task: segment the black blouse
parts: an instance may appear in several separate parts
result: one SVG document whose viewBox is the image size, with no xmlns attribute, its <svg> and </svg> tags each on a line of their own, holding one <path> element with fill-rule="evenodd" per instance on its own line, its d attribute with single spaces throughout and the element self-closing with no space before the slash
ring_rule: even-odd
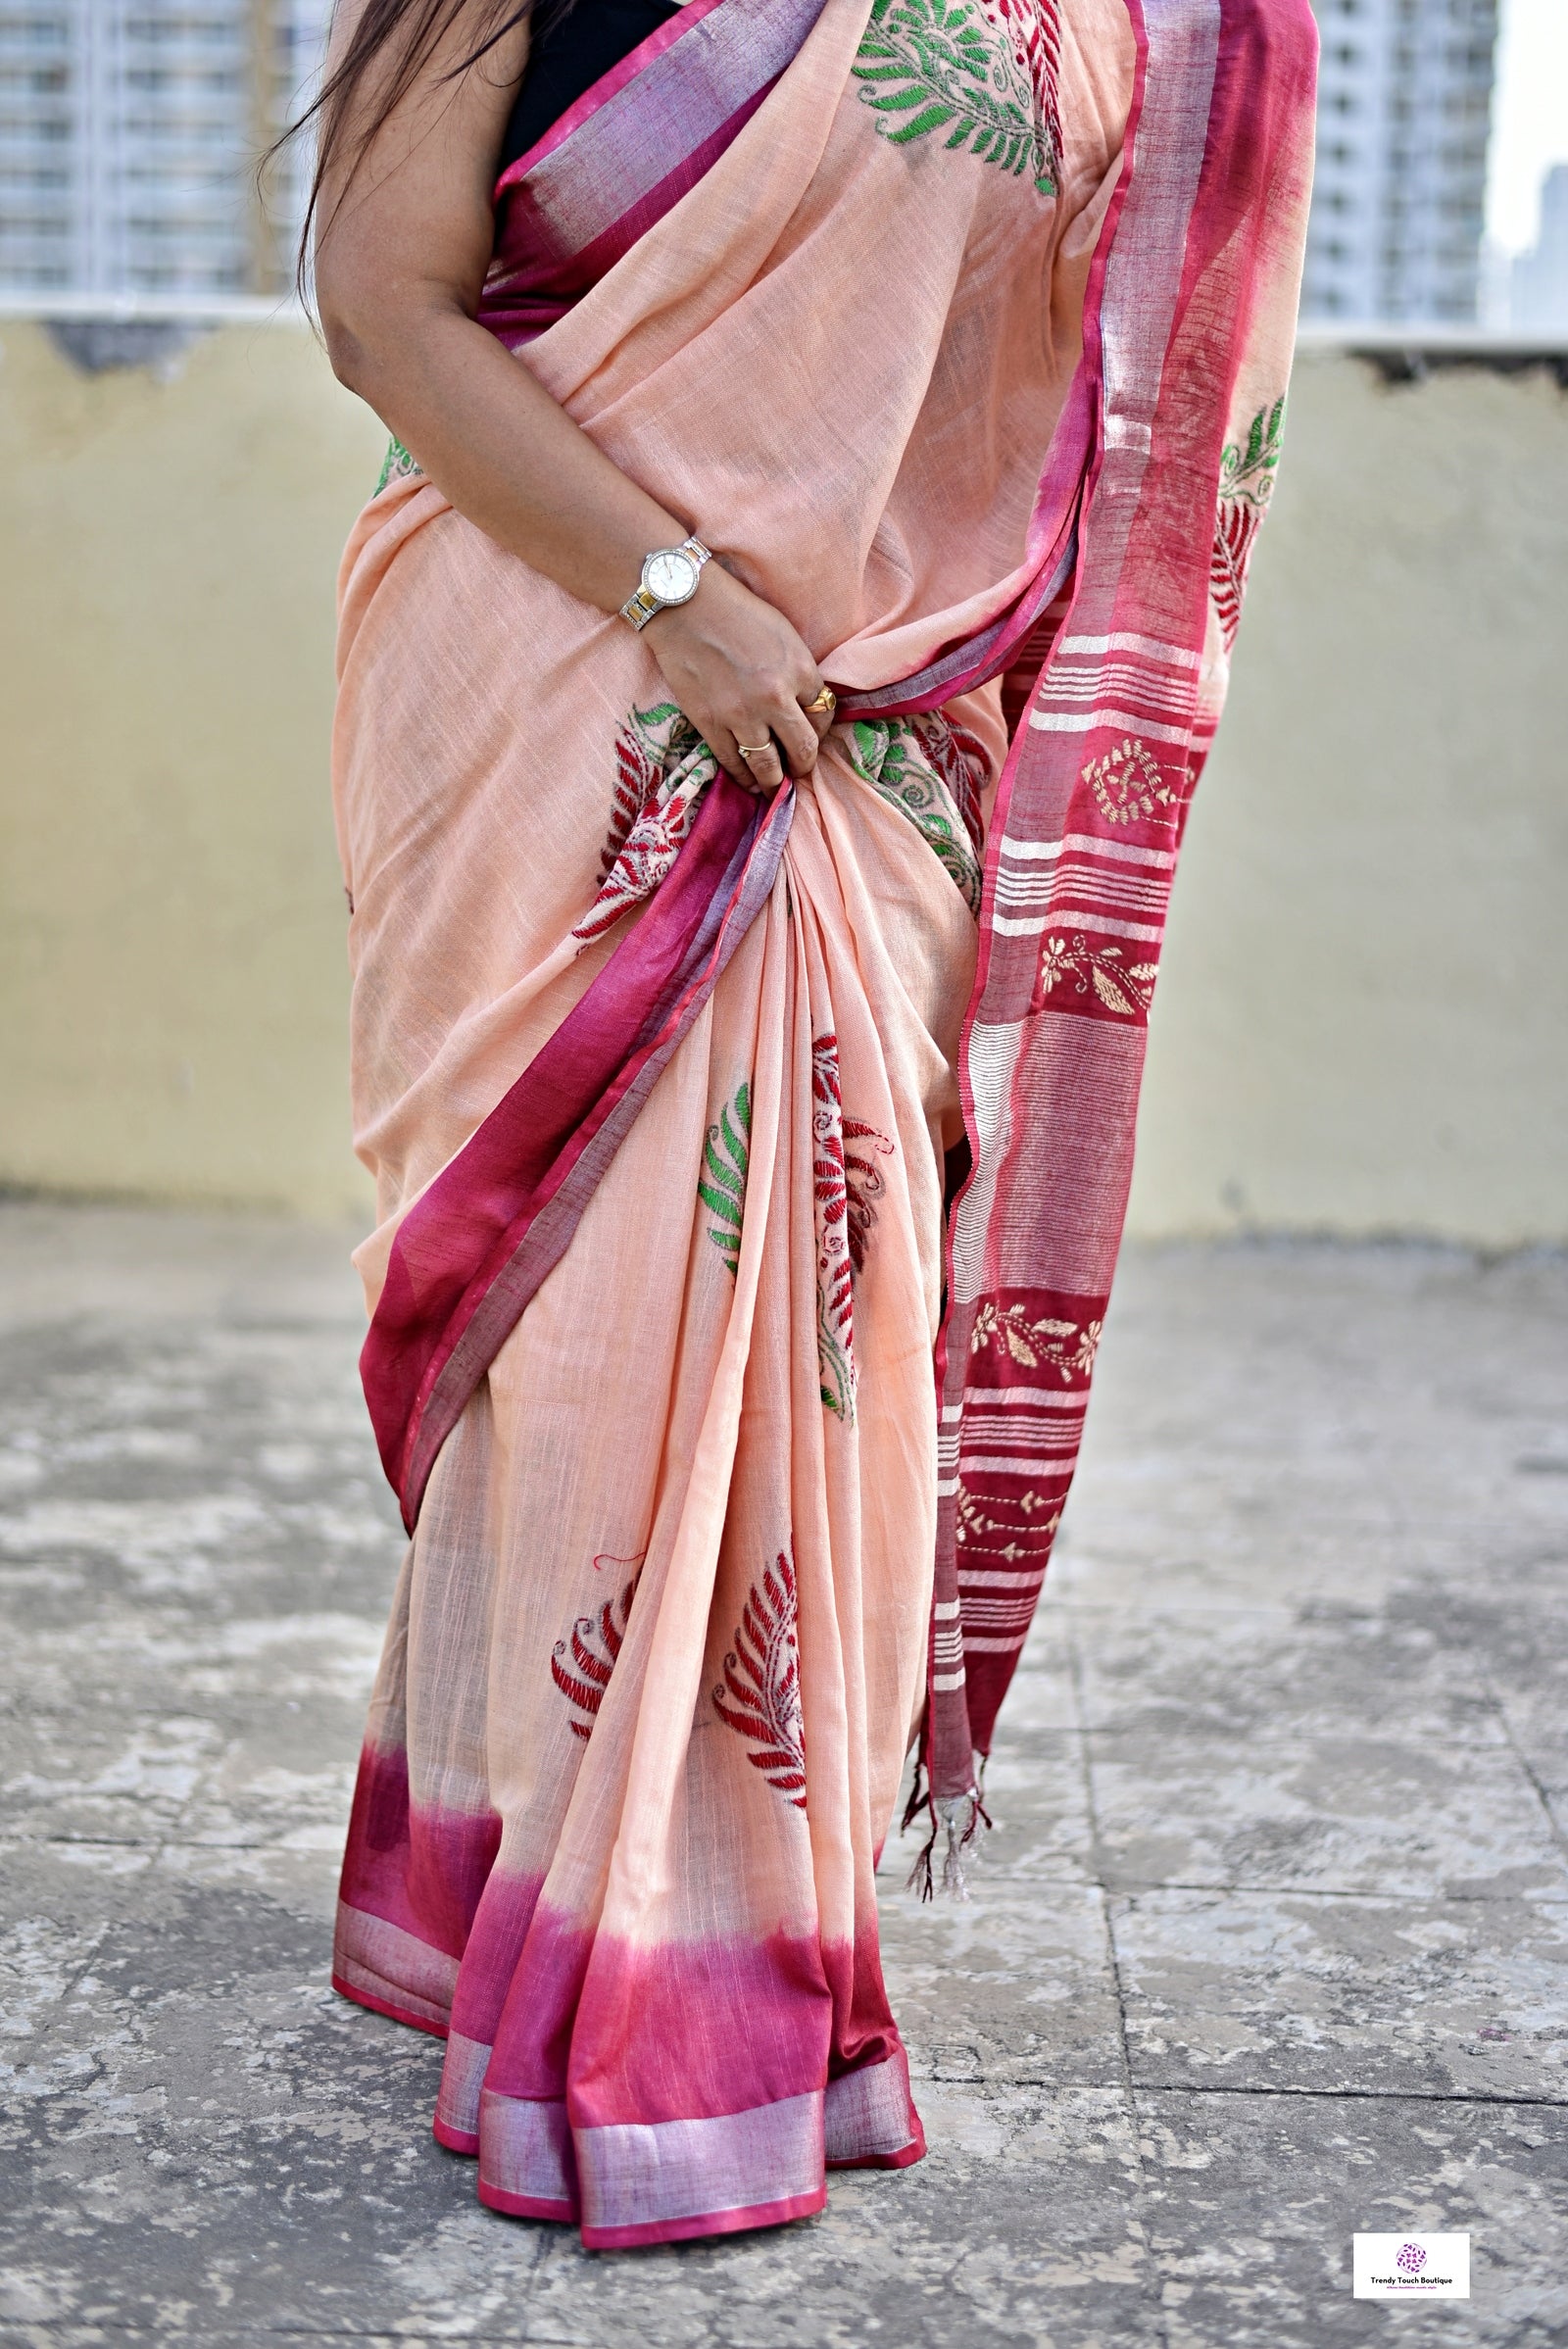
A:
<svg viewBox="0 0 1568 2349">
<path fill-rule="evenodd" d="M 532 26 L 528 57 L 507 128 L 497 174 L 529 150 L 591 86 L 677 12 L 677 0 L 574 0 L 563 10 L 560 0 L 535 0 L 536 24 Z"/>
</svg>

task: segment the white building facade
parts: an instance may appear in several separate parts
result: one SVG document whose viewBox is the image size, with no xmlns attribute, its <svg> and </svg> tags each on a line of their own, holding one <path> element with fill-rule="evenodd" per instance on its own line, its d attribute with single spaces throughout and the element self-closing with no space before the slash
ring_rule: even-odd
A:
<svg viewBox="0 0 1568 2349">
<path fill-rule="evenodd" d="M 286 286 L 298 211 L 298 168 L 286 168 L 266 204 L 257 193 L 257 160 L 284 122 L 318 59 L 328 0 L 0 0 L 0 293 L 115 296 L 273 293 Z"/>
<path fill-rule="evenodd" d="M 1314 0 L 1322 40 L 1316 177 L 1309 229 L 1302 315 L 1327 319 L 1470 321 L 1476 317 L 1498 0 Z"/>
<path fill-rule="evenodd" d="M 1517 257 L 1512 264 L 1509 324 L 1516 329 L 1543 330 L 1557 334 L 1568 332 L 1568 165 L 1556 165 L 1546 174 L 1542 186 L 1539 233 L 1534 247 Z"/>
</svg>

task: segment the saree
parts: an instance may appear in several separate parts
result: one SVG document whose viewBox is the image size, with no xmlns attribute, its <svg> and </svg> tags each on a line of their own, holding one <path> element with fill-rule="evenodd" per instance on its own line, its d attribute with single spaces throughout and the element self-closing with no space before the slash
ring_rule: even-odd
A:
<svg viewBox="0 0 1568 2349">
<path fill-rule="evenodd" d="M 945 1827 L 950 1883 L 981 1816 L 976 1766 L 1029 1625 L 1071 1473 L 1125 1205 L 1144 1034 L 1184 812 L 1217 716 L 1250 557 L 1277 469 L 1304 220 L 1315 33 L 1300 0 L 692 0 L 503 174 L 481 318 L 607 451 L 794 620 L 840 699 L 814 776 L 762 803 L 723 774 L 665 691 L 649 642 L 560 591 L 462 518 L 397 445 L 341 568 L 334 802 L 351 909 L 355 1142 L 377 1183 L 377 1228 L 357 1254 L 371 1317 L 361 1368 L 382 1458 L 411 1536 L 370 1711 L 344 1863 L 332 1979 L 344 1995 L 446 2039 L 434 2129 L 497 2211 L 574 2223 L 597 2249 L 721 2233 L 819 2210 L 832 2166 L 905 2167 L 925 2149 L 878 1955 L 874 1873 L 911 1747 L 929 1849 Z"/>
</svg>

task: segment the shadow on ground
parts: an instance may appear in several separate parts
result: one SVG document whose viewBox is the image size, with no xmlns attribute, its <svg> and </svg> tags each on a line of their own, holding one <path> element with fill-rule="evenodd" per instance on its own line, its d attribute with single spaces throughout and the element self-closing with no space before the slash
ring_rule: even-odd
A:
<svg viewBox="0 0 1568 2349">
<path fill-rule="evenodd" d="M 43 2349 L 161 2342 L 644 2343 L 647 2349 L 1339 2349 L 1398 2327 L 1401 2349 L 1456 2340 L 1544 2349 L 1568 2332 L 1568 1600 L 1559 1572 L 1568 1508 L 1568 1264 L 1411 1248 L 1243 1246 L 1131 1255 L 1118 1286 L 1081 1483 L 989 1778 L 996 1819 L 969 1906 L 920 1910 L 900 1887 L 908 1853 L 889 1850 L 885 1950 L 933 2152 L 911 2173 L 838 2175 L 824 2215 L 782 2231 L 641 2254 L 585 2255 L 570 2231 L 494 2218 L 428 2134 L 438 2045 L 332 1998 L 325 1982 L 334 1871 L 365 1703 L 400 1545 L 354 1384 L 360 1305 L 338 1240 L 283 1227 L 18 1205 L 0 1211 L 0 1558 L 7 1701 L 0 1779 L 8 1938 L 0 1965 L 6 2186 L 0 2341 Z M 1392 2314 L 1349 2297 L 1350 2232 L 1409 2227 L 1472 2233 L 1473 2301 Z"/>
</svg>

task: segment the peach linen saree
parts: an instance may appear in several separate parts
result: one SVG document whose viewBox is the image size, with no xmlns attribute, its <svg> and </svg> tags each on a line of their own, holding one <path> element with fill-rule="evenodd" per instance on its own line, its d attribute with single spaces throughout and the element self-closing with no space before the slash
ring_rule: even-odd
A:
<svg viewBox="0 0 1568 2349">
<path fill-rule="evenodd" d="M 356 1142 L 378 1183 L 379 1226 L 359 1254 L 372 1315 L 363 1367 L 373 1423 L 412 1536 L 368 1724 L 343 1874 L 334 1979 L 344 1994 L 447 2038 L 435 2128 L 499 2211 L 574 2222 L 597 2248 L 712 2234 L 818 2210 L 832 2165 L 906 2165 L 925 2149 L 879 1965 L 873 1871 L 912 1743 L 953 1855 L 976 1820 L 975 1767 L 1029 1622 L 1072 1463 L 1125 1200 L 1144 1027 L 1182 817 L 1218 708 L 1248 557 L 1276 467 L 1304 211 L 1314 37 L 1301 0 L 693 0 L 504 174 L 483 318 L 610 453 L 794 619 L 842 698 L 815 778 L 762 805 L 728 780 L 667 698 L 649 642 L 557 590 L 457 514 L 403 451 L 354 530 L 343 566 L 335 798 L 351 906 Z"/>
</svg>

